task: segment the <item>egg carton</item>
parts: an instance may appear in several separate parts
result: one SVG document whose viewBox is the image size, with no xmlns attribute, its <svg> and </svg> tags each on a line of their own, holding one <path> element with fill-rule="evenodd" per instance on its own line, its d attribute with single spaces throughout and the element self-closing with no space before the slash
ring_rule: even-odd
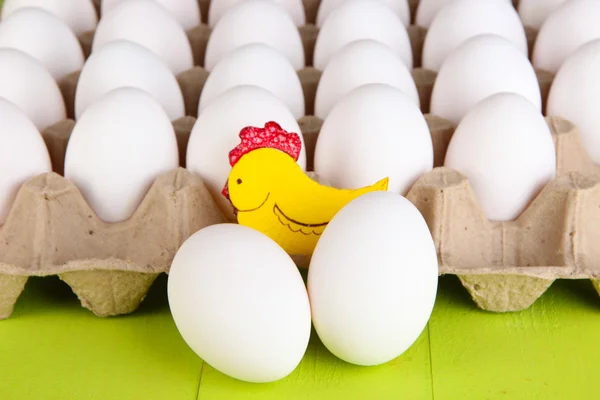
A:
<svg viewBox="0 0 600 400">
<path fill-rule="evenodd" d="M 444 167 L 438 167 L 417 181 L 407 196 L 422 213 L 427 221 L 437 247 L 441 274 L 456 274 L 481 309 L 500 312 L 521 310 L 528 307 L 540 297 L 555 279 L 591 279 L 600 294 L 600 250 L 595 243 L 600 231 L 600 167 L 593 164 L 580 141 L 576 127 L 568 121 L 557 117 L 547 117 L 546 120 L 551 130 L 556 149 L 557 177 L 549 183 L 516 220 L 508 222 L 493 222 L 487 220 L 466 177 L 457 172 Z"/>
<path fill-rule="evenodd" d="M 8 317 L 29 276 L 57 275 L 71 286 L 84 306 L 100 316 L 125 314 L 135 310 L 158 274 L 167 271 L 177 249 L 186 238 L 205 226 L 226 221 L 198 177 L 182 168 L 159 177 L 133 216 L 124 222 L 109 225 L 100 221 L 71 182 L 54 173 L 34 178 L 23 186 L 6 223 L 0 231 L 0 319 Z M 465 177 L 441 166 L 454 128 L 451 123 L 433 115 L 425 114 L 433 139 L 435 169 L 417 182 L 407 196 L 426 217 L 437 247 L 441 274 L 456 274 L 481 308 L 493 311 L 510 311 L 529 307 L 556 278 L 590 278 L 600 292 L 600 273 L 593 263 L 598 257 L 590 245 L 598 194 L 596 188 L 600 174 L 582 148 L 575 128 L 569 122 L 556 118 L 548 119 L 557 148 L 558 178 L 551 182 L 522 215 L 514 222 L 491 222 L 486 219 Z M 179 75 L 178 80 L 184 94 L 187 116 L 174 122 L 182 163 L 184 167 L 187 143 L 197 110 L 200 94 L 209 72 L 200 67 L 210 30 L 205 24 L 187 32 L 195 52 L 196 67 Z M 62 174 L 66 145 L 75 121 L 65 120 L 45 130 L 43 135 L 51 155 L 54 171 Z M 299 120 L 306 147 L 309 171 L 322 120 L 308 114 Z M 310 66 L 298 72 L 305 93 L 307 113 L 312 113 L 320 72 Z M 435 77 L 435 72 L 416 67 L 413 71 L 423 108 L 426 113 Z M 65 101 L 72 116 L 78 72 L 60 82 Z M 318 31 L 314 25 L 309 24 L 300 28 L 309 62 Z M 416 62 L 419 58 L 426 30 L 410 25 L 409 30 Z M 537 71 L 544 98 L 553 77 L 543 71 Z M 308 21 L 315 21 L 318 0 L 305 1 Z M 79 38 L 88 55 L 94 32 L 88 32 Z M 199 1 L 206 17 L 208 2 Z M 308 266 L 308 259 L 296 260 L 300 266 Z M 411 1 L 413 12 L 416 1 Z"/>
<path fill-rule="evenodd" d="M 426 118 L 431 133 L 434 150 L 435 169 L 418 180 L 407 195 L 425 217 L 437 248 L 441 274 L 453 274 L 458 276 L 479 307 L 486 310 L 499 312 L 520 310 L 529 306 L 542 294 L 555 279 L 591 279 L 600 293 L 600 255 L 593 244 L 596 231 L 596 220 L 600 219 L 600 167 L 594 165 L 581 144 L 576 127 L 568 121 L 557 117 L 546 118 L 553 136 L 557 155 L 557 178 L 549 183 L 517 220 L 509 222 L 495 222 L 487 220 L 466 178 L 457 172 L 441 166 L 454 129 L 451 122 L 427 113 Z M 94 268 L 87 278 L 94 291 L 101 281 L 107 291 L 94 295 L 103 302 L 88 300 L 89 294 L 73 287 L 84 305 L 99 315 L 112 315 L 130 312 L 136 308 L 151 281 L 140 281 L 136 291 L 122 291 L 138 295 L 129 302 L 115 296 L 119 291 L 120 280 L 112 281 L 102 272 L 105 268 Z M 203 215 L 208 212 L 210 216 L 176 236 L 182 240 L 203 226 L 225 221 L 198 178 L 182 169 L 177 172 L 182 177 L 187 177 L 199 185 L 202 195 L 191 212 Z M 319 118 L 308 116 L 301 119 L 301 127 L 306 141 L 317 138 L 322 122 Z M 166 271 L 178 245 L 173 245 L 162 264 L 154 264 L 146 273 L 147 279 L 154 279 L 157 273 Z M 16 299 L 28 274 L 22 274 L 23 268 L 18 268 L 19 273 L 10 273 L 10 282 L 16 289 L 12 291 L 1 291 Z M 113 255 L 110 236 L 96 236 L 98 248 L 92 249 L 103 254 Z M 93 214 L 77 192 L 80 212 L 74 214 L 76 220 L 81 221 Z M 32 275 L 56 274 L 71 284 L 64 275 L 51 268 L 40 274 L 39 263 Z M 48 175 L 75 192 L 73 184 L 55 174 Z M 181 216 L 185 224 L 186 212 L 181 213 L 176 202 L 168 209 Z M 55 134 L 59 127 L 45 132 L 45 136 L 69 136 L 64 133 Z M 28 183 L 23 190 L 30 196 L 30 186 L 39 190 L 40 185 Z M 60 217 L 66 233 L 70 231 L 68 218 Z M 69 265 L 94 265 L 93 261 L 74 261 Z M 37 192 L 38 201 L 48 202 L 51 197 Z M 173 175 L 168 175 L 167 182 L 167 189 L 173 191 Z M 299 266 L 307 266 L 310 260 L 305 258 L 295 260 Z M 85 258 L 94 253 L 84 246 L 81 255 Z M 73 121 L 65 121 L 63 131 L 72 128 Z M 188 133 L 193 123 L 193 118 L 186 118 Z M 79 231 L 73 243 L 86 236 Z M 26 238 L 36 237 L 27 231 L 21 235 Z M 140 237 L 136 243 L 145 244 L 147 239 Z M 138 210 L 132 220 L 139 214 L 150 215 Z M 95 231 L 99 222 L 94 216 Z M 105 239 L 109 243 L 103 253 Z M 157 227 L 156 232 L 168 231 Z M 0 273 L 5 271 L 0 263 Z M 119 271 L 130 271 L 122 267 Z M 141 274 L 130 276 L 140 278 Z M 139 209 L 146 207 L 143 202 Z M 40 177 L 32 182 L 40 182 Z"/>
<path fill-rule="evenodd" d="M 135 311 L 158 274 L 168 271 L 171 262 L 180 245 L 193 233 L 209 225 L 227 222 L 200 177 L 180 167 L 157 178 L 130 219 L 117 223 L 105 223 L 98 218 L 73 183 L 54 172 L 32 178 L 21 187 L 4 225 L 0 227 L 0 319 L 8 318 L 29 277 L 56 275 L 70 286 L 83 305 L 99 316 L 119 315 Z M 74 126 L 74 120 L 65 120 L 45 130 L 43 136 L 48 146 L 56 170 L 61 170 L 68 138 Z M 185 118 L 173 123 L 179 135 L 188 136 L 195 119 Z"/>
</svg>

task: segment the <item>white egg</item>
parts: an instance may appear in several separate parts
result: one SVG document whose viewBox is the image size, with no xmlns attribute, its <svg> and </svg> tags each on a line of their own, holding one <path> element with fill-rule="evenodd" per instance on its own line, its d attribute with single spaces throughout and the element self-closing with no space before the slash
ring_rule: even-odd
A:
<svg viewBox="0 0 600 400">
<path fill-rule="evenodd" d="M 302 277 L 291 258 L 273 241 L 265 235 L 245 226 L 234 224 L 218 224 L 202 229 L 186 240 L 175 256 L 169 273 L 168 284 L 169 305 L 178 330 L 188 345 L 206 362 L 223 373 L 239 380 L 260 383 L 276 381 L 289 375 L 299 364 L 308 346 L 311 328 L 310 305 Z"/>
<path fill-rule="evenodd" d="M 451 2 L 456 0 L 419 0 L 417 8 L 415 17 L 415 21 L 416 25 L 427 28 L 429 27 L 440 9 Z M 512 4 L 512 0 L 503 0 L 510 4 Z M 488 0 L 480 0 L 484 2 Z"/>
<path fill-rule="evenodd" d="M 128 0 L 115 7 L 100 20 L 93 40 L 92 51 L 97 51 L 110 42 L 122 39 L 137 43 L 149 49 L 162 58 L 176 75 L 191 68 L 193 64 L 193 57 L 190 43 L 184 30 L 174 17 L 163 7 L 154 1 L 140 0 Z"/>
<path fill-rule="evenodd" d="M 398 89 L 385 84 L 368 84 L 355 89 L 342 98 L 329 113 L 320 131 L 316 145 L 314 160 L 314 169 L 316 174 L 328 181 L 335 187 L 352 189 L 371 185 L 383 178 L 389 177 L 388 191 L 405 194 L 419 177 L 433 168 L 433 152 L 432 141 L 428 127 L 423 115 L 412 99 Z"/>
<path fill-rule="evenodd" d="M 201 24 L 201 12 L 198 0 L 154 0 L 167 9 L 177 20 L 185 30 L 189 30 Z M 101 11 L 104 16 L 107 13 L 125 0 L 102 0 L 101 5 Z"/>
<path fill-rule="evenodd" d="M 227 11 L 241 2 L 247 0 L 211 0 L 210 3 L 208 17 L 208 21 L 210 28 L 214 27 Z M 306 24 L 306 20 L 305 9 L 302 0 L 272 0 L 276 3 L 283 7 L 298 27 Z"/>
<path fill-rule="evenodd" d="M 439 11 L 430 26 L 424 41 L 422 60 L 423 67 L 431 70 L 438 71 L 446 57 L 463 42 L 472 37 L 482 34 L 494 34 L 504 37 L 510 41 L 526 56 L 528 55 L 527 42 L 525 31 L 518 14 L 512 5 L 504 0 L 454 0 Z"/>
<path fill-rule="evenodd" d="M 149 94 L 140 89 L 127 87 L 116 89 L 106 94 L 90 105 L 77 122 L 69 139 L 65 159 L 65 177 L 75 183 L 99 218 L 106 222 L 116 222 L 128 219 L 138 206 L 157 177 L 162 174 L 175 169 L 179 166 L 177 142 L 172 124 L 159 103 Z"/>
<path fill-rule="evenodd" d="M 298 123 L 290 111 L 275 95 L 265 89 L 254 86 L 237 86 L 224 92 L 207 107 L 203 111 L 199 116 L 192 130 L 188 145 L 186 167 L 191 171 L 200 175 L 215 200 L 222 210 L 230 219 L 234 219 L 232 205 L 221 193 L 231 170 L 228 153 L 240 143 L 239 133 L 244 127 L 251 126 L 263 127 L 266 122 L 272 121 L 276 122 L 286 131 L 300 134 L 301 141 L 303 139 Z M 306 169 L 306 152 L 302 141 L 302 148 L 297 163 L 302 169 Z"/>
<path fill-rule="evenodd" d="M 207 44 L 205 59 L 205 68 L 211 71 L 224 56 L 237 48 L 250 43 L 263 43 L 272 47 L 287 57 L 292 65 L 297 70 L 302 69 L 305 64 L 304 48 L 300 34 L 295 24 L 283 7 L 270 0 L 245 0 L 230 8 L 228 12 L 221 18 L 212 31 Z"/>
<path fill-rule="evenodd" d="M 446 167 L 456 170 L 466 176 L 487 218 L 491 220 L 512 220 L 517 218 L 544 186 L 555 177 L 556 159 L 555 150 L 551 133 L 538 107 L 522 96 L 512 93 L 499 93 L 483 100 L 470 110 L 460 123 L 453 135 L 448 148 L 445 160 Z"/>
<path fill-rule="evenodd" d="M 567 0 L 520 0 L 518 6 L 518 11 L 525 26 L 539 29 L 542 24 L 546 19 L 554 10 L 556 8 Z"/>
<path fill-rule="evenodd" d="M 321 28 L 315 44 L 313 65 L 322 72 L 335 52 L 351 42 L 362 39 L 371 39 L 382 43 L 390 47 L 403 61 L 408 68 L 412 69 L 413 63 L 412 50 L 409 37 L 405 27 L 391 9 L 380 1 L 349 1 L 334 9 Z"/>
<path fill-rule="evenodd" d="M 271 47 L 261 43 L 252 43 L 236 49 L 226 55 L 217 63 L 205 82 L 199 103 L 199 114 L 223 92 L 235 86 L 246 85 L 258 86 L 268 90 L 280 99 L 290 110 L 297 120 L 305 115 L 305 103 L 303 89 L 297 72 L 284 55 Z"/>
<path fill-rule="evenodd" d="M 173 73 L 159 57 L 148 49 L 130 41 L 120 40 L 108 44 L 90 56 L 81 72 L 76 89 L 75 102 L 75 112 L 77 119 L 96 100 L 105 94 L 119 87 L 133 87 L 141 89 L 149 93 L 160 103 L 171 120 L 175 120 L 185 115 L 184 101 L 180 87 Z"/>
<path fill-rule="evenodd" d="M 29 179 L 52 170 L 49 154 L 43 139 L 36 127 L 18 107 L 4 99 L 0 98 L 0 147 L 0 226 L 5 222 L 20 187 Z"/>
<path fill-rule="evenodd" d="M 600 113 L 598 113 L 598 105 L 600 101 L 600 50 L 600 38 L 582 46 L 567 58 L 556 74 L 549 93 L 547 105 L 547 115 L 552 116 L 559 116 L 567 119 L 576 124 L 583 144 L 594 162 L 600 165 Z"/>
<path fill-rule="evenodd" d="M 438 276 L 438 264 L 435 246 L 426 222 L 415 206 L 399 194 L 384 192 L 372 192 L 356 198 L 336 214 L 323 233 L 314 251 L 308 273 L 308 288 L 314 326 L 319 337 L 328 350 L 338 357 L 350 363 L 367 366 L 383 364 L 401 355 L 415 342 L 425 327 L 432 312 L 436 296 Z"/>
<path fill-rule="evenodd" d="M 415 83 L 409 70 L 399 57 L 387 46 L 377 41 L 367 39 L 352 42 L 345 46 L 335 53 L 323 72 L 317 88 L 315 100 L 315 115 L 324 120 L 336 103 L 350 91 L 365 84 L 374 83 L 384 83 L 402 90 L 419 107 L 419 95 Z"/>
<path fill-rule="evenodd" d="M 474 37 L 464 42 L 446 58 L 440 69 L 433 87 L 430 109 L 431 113 L 444 118 L 452 122 L 456 125 L 473 106 L 486 97 L 501 92 L 510 92 L 519 94 L 531 101 L 541 112 L 542 103 L 540 90 L 534 69 L 528 59 L 505 38 L 495 35 L 486 34 Z"/>
<path fill-rule="evenodd" d="M 571 0 L 556 8 L 548 17 L 541 27 L 537 36 L 532 55 L 532 62 L 535 68 L 545 70 L 553 73 L 557 72 L 561 65 L 569 55 L 582 45 L 590 41 L 600 38 L 600 0 Z"/>
<path fill-rule="evenodd" d="M 376 1 L 380 1 L 390 7 L 406 27 L 410 24 L 410 9 L 408 0 L 374 0 Z M 322 0 L 319 5 L 316 23 L 318 27 L 321 27 L 332 11 L 348 1 L 357 1 L 355 0 Z"/>
<path fill-rule="evenodd" d="M 83 52 L 76 36 L 62 20 L 49 12 L 39 8 L 24 8 L 13 13 L 0 24 L 0 48 L 11 48 L 21 50 L 41 62 L 58 82 L 66 76 L 81 69 L 84 62 Z"/>
<path fill-rule="evenodd" d="M 67 118 L 65 104 L 60 90 L 55 80 L 45 67 L 35 59 L 19 50 L 17 49 L 0 49 L 0 76 L 4 77 L 0 81 L 0 98 L 5 98 L 21 109 L 40 131 L 58 122 Z"/>
<path fill-rule="evenodd" d="M 4 0 L 2 7 L 2 20 L 14 12 L 22 8 L 31 7 L 41 8 L 46 10 L 57 16 L 67 24 L 77 36 L 95 29 L 98 21 L 96 11 L 92 0 Z"/>
<path fill-rule="evenodd" d="M 415 24 L 422 27 L 429 28 L 438 11 L 453 0 L 419 0 L 415 15 Z"/>
</svg>

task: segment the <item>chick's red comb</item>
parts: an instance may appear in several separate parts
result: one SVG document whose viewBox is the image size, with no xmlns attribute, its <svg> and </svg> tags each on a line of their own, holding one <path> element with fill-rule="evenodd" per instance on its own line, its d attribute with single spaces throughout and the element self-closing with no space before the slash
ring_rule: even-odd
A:
<svg viewBox="0 0 600 400">
<path fill-rule="evenodd" d="M 297 133 L 290 133 L 281 128 L 276 122 L 270 121 L 265 124 L 264 128 L 254 127 L 246 127 L 241 130 L 239 136 L 241 139 L 241 143 L 229 152 L 229 157 L 230 165 L 233 167 L 239 160 L 242 156 L 254 150 L 262 148 L 271 148 L 281 150 L 297 161 L 299 157 L 302 145 L 300 137 Z"/>
</svg>

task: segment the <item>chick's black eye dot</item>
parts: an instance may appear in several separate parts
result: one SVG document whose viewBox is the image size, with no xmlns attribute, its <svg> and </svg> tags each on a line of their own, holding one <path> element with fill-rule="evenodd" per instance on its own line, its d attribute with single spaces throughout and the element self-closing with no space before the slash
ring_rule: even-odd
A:
<svg viewBox="0 0 600 400">
<path fill-rule="evenodd" d="M 242 182 L 242 181 L 239 177 L 236 182 L 238 183 L 236 184 L 241 184 Z"/>
</svg>

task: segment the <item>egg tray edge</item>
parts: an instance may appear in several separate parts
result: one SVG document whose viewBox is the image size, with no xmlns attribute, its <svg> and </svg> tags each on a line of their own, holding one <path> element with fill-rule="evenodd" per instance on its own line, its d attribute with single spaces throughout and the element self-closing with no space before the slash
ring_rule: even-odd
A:
<svg viewBox="0 0 600 400">
<path fill-rule="evenodd" d="M 83 306 L 100 316 L 120 315 L 134 311 L 143 299 L 153 281 L 160 273 L 167 272 L 177 250 L 190 235 L 204 227 L 226 221 L 199 177 L 182 168 L 158 177 L 130 219 L 116 223 L 105 223 L 97 217 L 73 183 L 55 173 L 48 173 L 32 178 L 21 187 L 5 223 L 0 229 L 0 319 L 8 318 L 29 276 L 57 275 L 70 286 L 80 299 Z"/>
<path fill-rule="evenodd" d="M 498 312 L 519 310 L 530 306 L 555 279 L 591 279 L 597 289 L 600 285 L 600 255 L 588 237 L 598 236 L 596 220 L 600 220 L 600 171 L 591 161 L 583 148 L 574 124 L 557 117 L 547 118 L 557 150 L 557 178 L 549 183 L 517 220 L 509 222 L 491 222 L 486 219 L 467 179 L 456 171 L 441 167 L 453 130 L 451 123 L 439 117 L 426 115 L 434 146 L 435 169 L 418 180 L 407 195 L 425 217 L 438 250 L 440 273 L 457 275 L 480 308 Z M 22 187 L 4 226 L 0 228 L 0 318 L 8 317 L 29 276 L 57 275 L 71 286 L 84 306 L 100 316 L 118 315 L 134 311 L 143 299 L 157 275 L 167 271 L 176 251 L 186 238 L 202 227 L 226 221 L 198 176 L 182 168 L 158 178 L 132 217 L 123 223 L 105 224 L 99 220 L 72 183 L 53 172 L 32 179 Z M 73 122 L 64 121 L 44 132 L 46 136 L 57 136 L 61 139 L 51 149 L 63 155 Z M 306 141 L 316 142 L 322 121 L 315 117 L 305 117 L 299 121 Z M 188 138 L 194 119 L 174 122 L 183 132 L 177 137 L 180 141 Z M 294 258 L 299 266 L 308 266 L 309 258 Z M 164 254 L 151 253 L 145 249 L 160 249 Z"/>
</svg>

